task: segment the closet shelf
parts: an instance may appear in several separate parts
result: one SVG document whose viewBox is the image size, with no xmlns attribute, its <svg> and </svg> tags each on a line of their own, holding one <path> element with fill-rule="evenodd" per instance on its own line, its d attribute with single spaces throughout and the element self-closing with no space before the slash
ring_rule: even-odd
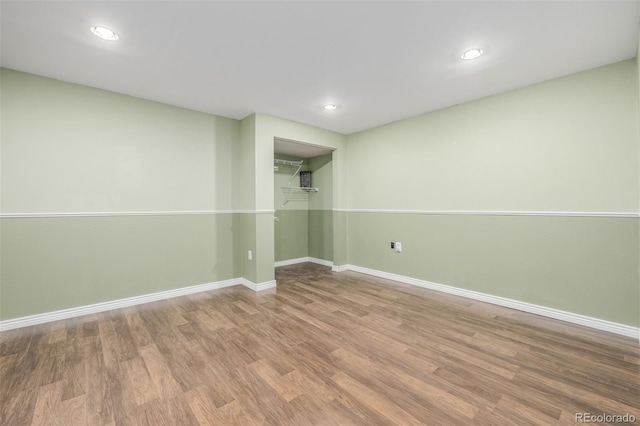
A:
<svg viewBox="0 0 640 426">
<path fill-rule="evenodd" d="M 299 201 L 303 201 L 307 199 L 309 193 L 317 193 L 319 190 L 319 188 L 309 187 L 281 187 L 284 197 L 283 207 L 290 201 L 298 200 Z"/>
<path fill-rule="evenodd" d="M 302 160 L 298 161 L 294 161 L 281 159 L 274 158 L 274 162 L 275 164 L 279 164 L 287 166 L 300 166 L 304 163 L 303 162 Z"/>
<path fill-rule="evenodd" d="M 319 190 L 319 188 L 315 187 L 281 187 L 281 189 L 286 190 L 296 191 L 313 192 L 318 192 Z"/>
<path fill-rule="evenodd" d="M 295 167 L 297 168 L 289 180 L 290 185 L 293 180 L 296 176 L 297 176 L 301 169 L 303 164 L 303 160 L 297 161 L 286 160 L 282 159 L 274 158 L 274 164 L 279 165 L 281 165 L 289 167 Z M 278 172 L 278 166 L 274 166 L 274 170 Z"/>
</svg>

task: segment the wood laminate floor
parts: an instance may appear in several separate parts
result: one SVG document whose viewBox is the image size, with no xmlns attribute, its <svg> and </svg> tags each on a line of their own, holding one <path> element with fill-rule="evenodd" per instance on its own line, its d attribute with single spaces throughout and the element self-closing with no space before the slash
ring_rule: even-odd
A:
<svg viewBox="0 0 640 426">
<path fill-rule="evenodd" d="M 575 424 L 575 413 L 623 415 L 627 413 L 640 420 L 640 366 L 638 341 L 475 301 L 413 287 L 352 272 L 332 273 L 329 268 L 310 263 L 277 268 L 278 289 L 257 293 L 239 286 L 53 323 L 0 333 L 0 424 L 5 425 L 234 425 L 275 424 L 294 425 L 366 425 Z"/>
</svg>

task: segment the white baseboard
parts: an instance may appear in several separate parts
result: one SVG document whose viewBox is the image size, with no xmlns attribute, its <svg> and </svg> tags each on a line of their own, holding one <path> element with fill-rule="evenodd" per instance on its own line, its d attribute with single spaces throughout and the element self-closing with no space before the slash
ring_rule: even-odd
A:
<svg viewBox="0 0 640 426">
<path fill-rule="evenodd" d="M 353 265 L 343 265 L 338 267 L 334 267 L 334 271 L 341 272 L 335 269 L 349 270 L 416 286 L 485 302 L 543 316 L 624 336 L 640 339 L 640 328 L 595 318 L 515 300 L 445 285 L 372 269 Z"/>
<path fill-rule="evenodd" d="M 288 260 L 276 261 L 274 264 L 275 267 L 287 266 L 301 263 L 308 262 L 309 257 L 300 257 L 302 258 L 286 259 Z"/>
<path fill-rule="evenodd" d="M 301 263 L 310 262 L 318 264 L 325 266 L 333 266 L 333 262 L 331 261 L 321 259 L 312 257 L 300 257 L 302 258 L 297 258 L 280 261 L 275 262 L 275 267 L 287 266 Z"/>
<path fill-rule="evenodd" d="M 256 284 L 244 278 L 240 278 L 239 283 L 248 288 L 255 291 L 261 291 L 273 288 L 277 287 L 276 286 L 276 281 L 274 280 Z"/>
<path fill-rule="evenodd" d="M 137 305 L 186 295 L 214 290 L 237 285 L 243 285 L 255 291 L 262 291 L 276 286 L 276 280 L 263 283 L 257 284 L 243 278 L 235 278 L 216 282 L 203 284 L 132 297 L 72 308 L 57 311 L 0 321 L 0 331 L 4 331 L 61 320 Z"/>
<path fill-rule="evenodd" d="M 312 257 L 309 257 L 309 262 L 325 266 L 333 267 L 333 262 L 331 261 L 326 260 Z"/>
<path fill-rule="evenodd" d="M 295 263 L 311 262 L 332 266 L 333 272 L 341 272 L 349 270 L 429 289 L 485 302 L 568 322 L 633 338 L 640 339 L 640 329 L 635 327 L 528 303 L 427 281 L 395 274 L 354 265 L 329 265 L 320 262 L 328 262 L 320 259 L 308 258 L 299 258 L 304 260 Z M 2 321 L 0 321 L 0 331 L 4 331 L 19 328 L 107 311 L 176 297 L 238 285 L 242 285 L 254 291 L 259 291 L 276 288 L 276 280 L 256 284 L 244 278 L 236 278 L 227 280 L 176 289 L 111 301 Z"/>
</svg>

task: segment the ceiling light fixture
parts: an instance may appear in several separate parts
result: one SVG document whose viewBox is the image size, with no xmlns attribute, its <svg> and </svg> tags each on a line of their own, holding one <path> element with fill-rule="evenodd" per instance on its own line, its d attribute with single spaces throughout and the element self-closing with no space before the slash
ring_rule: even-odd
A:
<svg viewBox="0 0 640 426">
<path fill-rule="evenodd" d="M 472 60 L 476 59 L 481 56 L 484 52 L 482 48 L 477 47 L 475 48 L 469 49 L 462 53 L 461 58 L 463 60 Z"/>
<path fill-rule="evenodd" d="M 91 28 L 92 33 L 98 37 L 104 40 L 109 41 L 114 41 L 118 40 L 118 36 L 115 32 L 108 28 L 100 26 L 95 26 Z"/>
<path fill-rule="evenodd" d="M 332 111 L 337 109 L 337 105 L 333 104 L 326 104 L 322 106 L 323 109 L 327 111 Z"/>
</svg>

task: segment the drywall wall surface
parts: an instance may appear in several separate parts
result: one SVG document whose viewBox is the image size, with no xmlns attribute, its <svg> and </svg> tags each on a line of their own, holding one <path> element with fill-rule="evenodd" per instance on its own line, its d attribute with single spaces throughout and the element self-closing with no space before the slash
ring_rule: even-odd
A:
<svg viewBox="0 0 640 426">
<path fill-rule="evenodd" d="M 315 258 L 333 262 L 333 238 L 334 234 L 333 201 L 333 154 L 327 154 L 309 159 L 309 167 L 312 172 L 312 186 L 318 188 L 320 192 L 312 194 L 309 201 L 308 224 L 308 237 L 309 241 L 308 248 L 309 256 Z"/>
<path fill-rule="evenodd" d="M 335 238 L 333 242 L 332 257 L 333 264 L 337 267 L 344 266 L 349 264 L 348 247 L 348 240 L 349 236 L 348 229 L 348 213 L 344 211 L 334 210 L 332 215 L 333 219 L 333 236 L 343 236 L 341 242 L 336 244 Z"/>
<path fill-rule="evenodd" d="M 309 210 L 277 210 L 275 214 L 276 220 L 274 226 L 275 250 L 275 262 L 280 261 L 300 258 L 308 256 L 309 236 Z"/>
<path fill-rule="evenodd" d="M 0 318 L 7 319 L 213 282 L 239 277 L 239 229 L 243 223 L 232 213 L 235 191 L 232 177 L 240 164 L 240 123 L 236 121 L 6 69 L 1 69 L 1 190 L 2 206 L 0 246 L 2 260 Z"/>
<path fill-rule="evenodd" d="M 2 219 L 2 236 L 0 248 L 2 254 L 0 320 L 4 320 L 180 288 L 235 278 L 232 228 L 233 214 L 212 215 L 21 218 Z"/>
<path fill-rule="evenodd" d="M 235 210 L 255 210 L 255 193 L 256 189 L 255 176 L 255 166 L 256 162 L 255 153 L 255 115 L 251 115 L 240 121 L 240 140 L 236 152 L 237 156 L 233 162 L 237 170 L 236 179 L 233 184 L 234 190 L 234 203 L 233 205 Z"/>
<path fill-rule="evenodd" d="M 309 197 L 309 209 L 316 210 L 333 210 L 333 168 L 332 153 L 308 159 L 309 170 L 312 172 L 312 187 L 318 188 L 318 193 L 311 193 Z"/>
<path fill-rule="evenodd" d="M 405 210 L 635 212 L 638 208 L 637 150 L 635 61 L 628 60 L 445 109 L 348 136 L 347 201 L 350 209 L 394 209 Z"/>
<path fill-rule="evenodd" d="M 333 246 L 334 220 L 333 216 L 334 212 L 331 210 L 308 210 L 308 256 L 314 258 L 333 262 Z"/>
<path fill-rule="evenodd" d="M 640 28 L 638 34 L 638 48 L 636 58 L 636 91 L 637 97 L 636 108 L 636 121 L 637 125 L 636 129 L 637 157 L 637 166 L 638 194 L 639 203 L 638 208 L 639 216 L 640 214 Z M 638 262 L 638 285 L 640 288 L 640 259 Z M 638 240 L 638 248 L 640 253 L 640 233 L 639 231 Z M 640 295 L 639 293 L 638 302 L 638 306 L 640 311 Z M 637 220 L 640 228 L 640 216 Z"/>
<path fill-rule="evenodd" d="M 255 257 L 256 267 L 256 284 L 267 284 L 275 282 L 275 273 L 274 264 L 275 260 L 274 245 L 274 216 L 272 212 L 271 214 L 257 214 L 255 219 L 256 225 L 256 253 Z"/>
<path fill-rule="evenodd" d="M 636 60 L 628 60 L 412 118 L 351 135 L 347 138 L 347 263 L 630 325 L 638 327 L 640 310 L 638 206 L 638 100 Z M 391 242 L 402 242 L 402 253 L 390 249 Z"/>
<path fill-rule="evenodd" d="M 636 135 L 637 157 L 637 167 L 638 189 L 639 193 L 638 198 L 639 202 L 638 206 L 638 210 L 640 213 L 640 29 L 639 27 L 638 36 L 638 41 L 637 54 L 635 59 L 636 71 L 636 108 L 635 112 L 636 126 Z"/>
<path fill-rule="evenodd" d="M 514 216 L 441 215 L 378 213 L 349 213 L 349 262 L 355 265 L 557 309 L 637 327 L 639 322 L 637 270 L 638 250 L 638 220 L 634 218 Z M 398 253 L 389 247 L 391 241 L 402 241 L 402 252 Z"/>
<path fill-rule="evenodd" d="M 2 206 L 5 213 L 171 211 L 230 210 L 232 206 L 232 188 L 228 181 L 232 171 L 232 146 L 239 138 L 239 123 L 235 120 L 205 114 L 109 92 L 9 70 L 2 68 L 2 130 Z"/>
<path fill-rule="evenodd" d="M 258 215 L 251 213 L 242 213 L 237 215 L 241 218 L 239 219 L 240 247 L 240 257 L 239 262 L 241 266 L 241 276 L 254 283 L 258 283 L 257 278 L 257 273 L 256 258 L 257 254 L 256 217 Z M 251 259 L 249 259 L 249 250 L 251 253 Z"/>
</svg>

